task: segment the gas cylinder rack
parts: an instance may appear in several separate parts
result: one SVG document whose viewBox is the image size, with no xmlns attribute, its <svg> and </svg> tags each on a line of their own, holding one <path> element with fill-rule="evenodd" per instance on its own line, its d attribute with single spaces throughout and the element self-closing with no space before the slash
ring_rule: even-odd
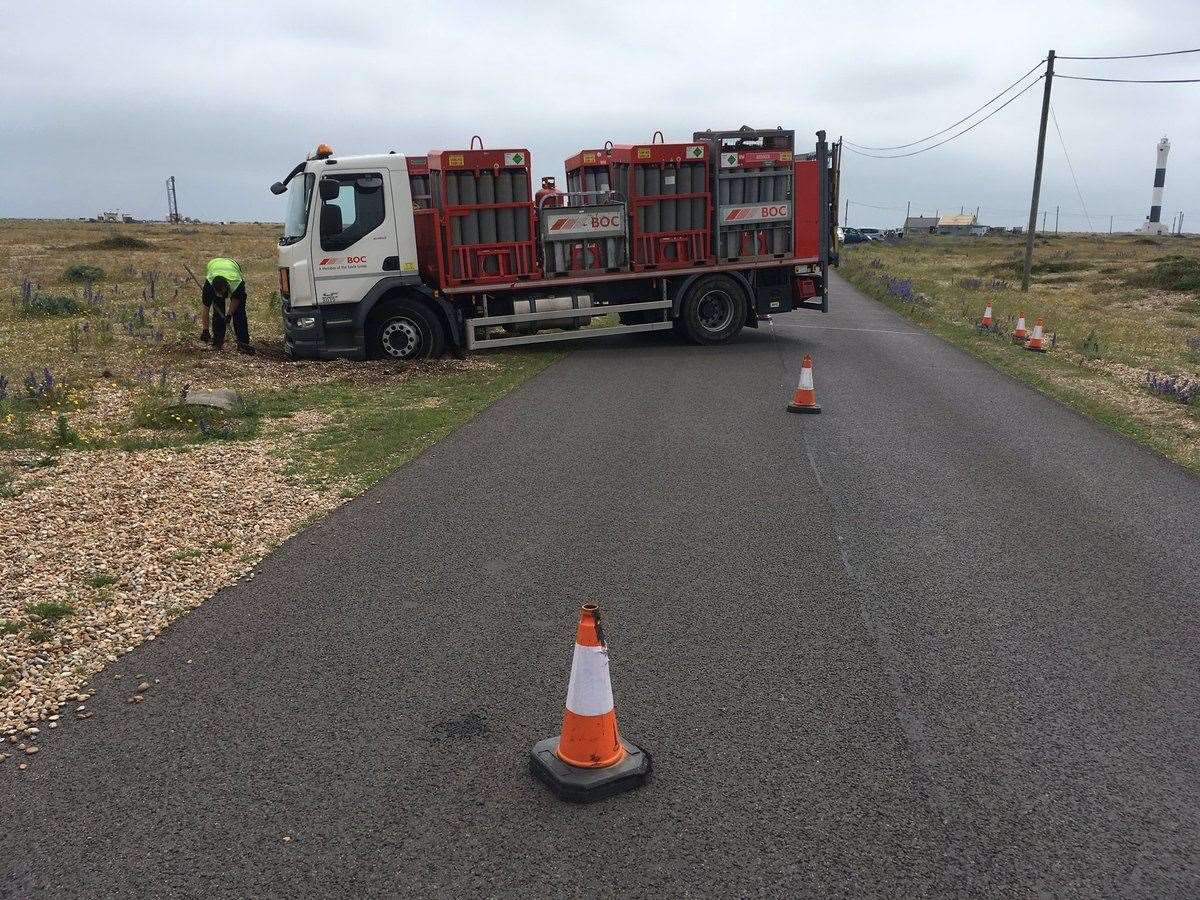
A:
<svg viewBox="0 0 1200 900">
<path fill-rule="evenodd" d="M 582 195 L 578 202 L 585 206 L 598 201 L 603 192 L 611 190 L 609 159 L 612 145 L 610 141 L 604 149 L 582 150 L 564 162 L 568 192 Z"/>
<path fill-rule="evenodd" d="M 781 129 L 765 130 L 745 127 L 736 131 L 714 131 L 694 132 L 693 139 L 706 145 L 714 161 L 712 190 L 715 207 L 713 245 L 717 260 L 722 263 L 787 258 L 793 251 L 793 215 L 795 207 L 793 186 L 794 132 Z"/>
<path fill-rule="evenodd" d="M 530 155 L 527 149 L 485 150 L 473 140 L 471 150 L 432 151 L 427 155 L 432 203 L 438 214 L 437 227 L 443 265 L 439 273 L 445 286 L 524 280 L 538 275 L 535 212 L 530 186 Z"/>
<path fill-rule="evenodd" d="M 711 263 L 711 197 L 709 185 L 709 151 L 704 143 L 664 143 L 661 132 L 656 132 L 651 144 L 614 146 L 609 153 L 612 188 L 628 197 L 631 217 L 630 241 L 632 268 L 637 271 L 692 267 Z"/>
</svg>

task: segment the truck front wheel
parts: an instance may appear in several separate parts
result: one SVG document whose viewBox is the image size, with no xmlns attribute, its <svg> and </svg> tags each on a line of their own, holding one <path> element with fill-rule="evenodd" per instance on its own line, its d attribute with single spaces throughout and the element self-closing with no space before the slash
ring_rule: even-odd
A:
<svg viewBox="0 0 1200 900">
<path fill-rule="evenodd" d="M 438 357 L 444 353 L 446 340 L 442 324 L 437 315 L 424 303 L 406 298 L 387 301 L 373 312 L 367 329 L 368 355 L 374 358 L 405 360 Z"/>
<path fill-rule="evenodd" d="M 681 303 L 677 322 L 679 329 L 688 340 L 697 344 L 717 344 L 732 340 L 740 331 L 746 319 L 747 303 L 745 293 L 736 280 L 726 275 L 709 275 L 701 278 L 691 285 Z"/>
</svg>

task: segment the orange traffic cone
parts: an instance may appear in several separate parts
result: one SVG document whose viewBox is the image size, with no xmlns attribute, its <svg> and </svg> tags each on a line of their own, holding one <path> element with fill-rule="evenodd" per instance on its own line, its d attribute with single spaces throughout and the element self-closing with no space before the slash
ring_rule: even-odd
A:
<svg viewBox="0 0 1200 900">
<path fill-rule="evenodd" d="M 990 303 L 986 305 L 985 311 L 979 323 L 979 327 L 983 329 L 990 329 L 993 324 L 993 310 Z"/>
<path fill-rule="evenodd" d="M 589 604 L 582 606 L 568 688 L 562 734 L 538 742 L 531 751 L 530 764 L 532 771 L 560 797 L 567 800 L 592 801 L 640 786 L 647 780 L 652 764 L 651 755 L 619 737 L 609 671 L 608 651 L 601 632 L 598 607 Z"/>
<path fill-rule="evenodd" d="M 1015 343 L 1024 343 L 1028 337 L 1028 332 L 1026 328 L 1024 313 L 1020 312 L 1018 319 L 1017 324 L 1012 334 L 1012 341 Z"/>
<path fill-rule="evenodd" d="M 1027 349 L 1041 352 L 1045 352 L 1046 350 L 1043 332 L 1044 320 L 1041 318 L 1037 318 L 1033 332 L 1026 344 Z"/>
<path fill-rule="evenodd" d="M 788 410 L 797 413 L 821 413 L 821 407 L 816 403 L 813 376 L 813 362 L 810 354 L 806 354 L 803 359 L 802 368 L 798 386 L 795 391 L 792 401 L 788 405 Z"/>
</svg>

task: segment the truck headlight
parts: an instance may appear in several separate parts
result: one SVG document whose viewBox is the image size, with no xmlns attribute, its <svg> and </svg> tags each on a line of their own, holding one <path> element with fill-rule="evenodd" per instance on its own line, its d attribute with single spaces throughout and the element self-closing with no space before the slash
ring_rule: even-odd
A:
<svg viewBox="0 0 1200 900">
<path fill-rule="evenodd" d="M 297 328 L 302 329 L 308 329 L 316 327 L 316 317 L 302 317 L 297 319 L 295 323 Z"/>
</svg>

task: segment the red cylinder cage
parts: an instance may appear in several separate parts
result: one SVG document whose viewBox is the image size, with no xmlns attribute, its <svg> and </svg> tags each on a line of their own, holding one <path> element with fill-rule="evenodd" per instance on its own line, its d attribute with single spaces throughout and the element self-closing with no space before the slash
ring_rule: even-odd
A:
<svg viewBox="0 0 1200 900">
<path fill-rule="evenodd" d="M 527 149 L 483 150 L 482 141 L 475 137 L 469 150 L 431 151 L 427 156 L 434 221 L 426 224 L 418 213 L 417 233 L 419 256 L 437 271 L 431 273 L 442 287 L 508 282 L 539 277 L 535 209 L 532 199 L 530 154 Z"/>
<path fill-rule="evenodd" d="M 627 197 L 630 209 L 630 241 L 632 265 L 635 271 L 686 267 L 711 263 L 711 221 L 710 154 L 704 143 L 673 143 L 653 142 L 649 144 L 615 146 L 610 150 L 611 186 Z"/>
</svg>

